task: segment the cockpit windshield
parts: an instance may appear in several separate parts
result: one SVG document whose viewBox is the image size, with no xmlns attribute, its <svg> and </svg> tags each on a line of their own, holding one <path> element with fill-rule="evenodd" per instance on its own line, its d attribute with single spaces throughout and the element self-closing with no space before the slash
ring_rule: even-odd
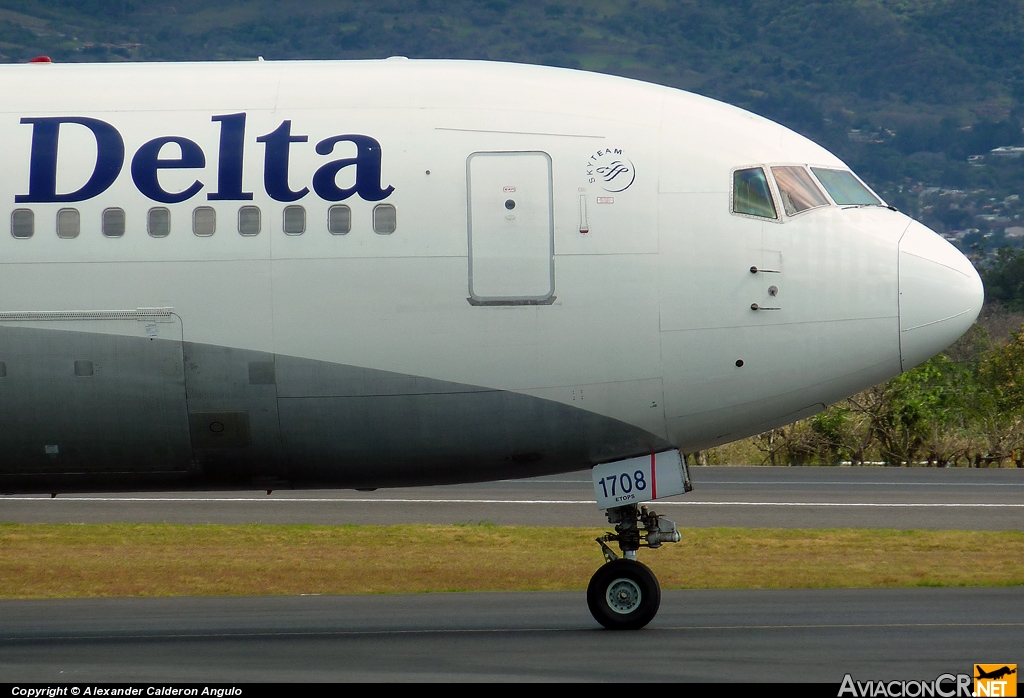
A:
<svg viewBox="0 0 1024 698">
<path fill-rule="evenodd" d="M 746 169 L 736 170 L 733 175 L 733 212 L 742 214 L 767 218 L 778 218 L 763 168 L 757 167 Z"/>
<path fill-rule="evenodd" d="M 882 205 L 881 201 L 873 194 L 848 170 L 838 170 L 811 166 L 811 170 L 824 187 L 835 203 L 842 206 L 849 205 Z"/>
<path fill-rule="evenodd" d="M 804 211 L 821 206 L 828 206 L 829 202 L 805 168 L 800 166 L 778 166 L 770 168 L 775 179 L 787 215 L 792 216 Z"/>
</svg>

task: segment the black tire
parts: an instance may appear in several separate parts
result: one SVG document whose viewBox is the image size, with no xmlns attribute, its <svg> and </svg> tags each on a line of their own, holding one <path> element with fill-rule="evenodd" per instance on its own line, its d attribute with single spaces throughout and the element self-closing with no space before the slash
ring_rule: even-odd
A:
<svg viewBox="0 0 1024 698">
<path fill-rule="evenodd" d="M 635 630 L 646 626 L 655 616 L 660 606 L 661 594 L 660 586 L 654 574 L 647 566 L 632 560 L 620 559 L 603 565 L 593 576 L 587 590 L 588 606 L 594 618 L 604 627 L 613 630 Z"/>
</svg>

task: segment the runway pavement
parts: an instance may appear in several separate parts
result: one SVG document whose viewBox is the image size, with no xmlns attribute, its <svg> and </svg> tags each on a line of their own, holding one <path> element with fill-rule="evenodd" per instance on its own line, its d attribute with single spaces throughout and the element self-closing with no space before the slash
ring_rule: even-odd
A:
<svg viewBox="0 0 1024 698">
<path fill-rule="evenodd" d="M 803 528 L 846 527 L 950 529 L 1024 530 L 1024 469 L 891 468 L 881 467 L 754 467 L 691 467 L 694 492 L 657 502 L 656 509 L 677 521 L 681 528 L 719 526 Z M 119 494 L 0 497 L 0 522 L 105 522 L 381 524 L 400 523 L 491 523 L 548 526 L 604 526 L 603 513 L 595 507 L 589 471 L 538 478 L 487 483 L 356 492 L 351 490 L 215 492 Z"/>
<path fill-rule="evenodd" d="M 666 592 L 660 614 L 648 628 L 632 633 L 604 631 L 588 616 L 583 593 L 445 594 L 371 596 L 0 601 L 0 674 L 6 682 L 118 682 L 399 681 L 581 681 L 825 682 L 838 685 L 846 672 L 858 680 L 932 680 L 942 673 L 971 673 L 973 663 L 1021 663 L 1024 658 L 1024 588 L 943 589 L 923 588 L 879 590 L 703 590 Z"/>
<path fill-rule="evenodd" d="M 838 684 L 847 671 L 857 680 L 931 680 L 942 673 L 969 673 L 973 663 L 1024 663 L 1024 588 L 922 589 L 874 590 L 716 590 L 666 591 L 659 615 L 647 629 L 633 634 L 605 632 L 589 615 L 583 593 L 455 594 L 242 598 L 116 599 L 0 601 L 0 675 L 6 681 L 140 681 L 145 682 L 368 681 L 812 681 Z M 655 505 L 682 526 L 857 527 L 1024 530 L 1024 470 L 1006 469 L 692 467 L 695 491 Z M 525 480 L 371 492 L 313 491 L 162 493 L 44 497 L 0 496 L 0 521 L 49 522 L 147 521 L 237 523 L 458 523 L 488 521 L 500 524 L 604 526 L 587 472 Z"/>
</svg>

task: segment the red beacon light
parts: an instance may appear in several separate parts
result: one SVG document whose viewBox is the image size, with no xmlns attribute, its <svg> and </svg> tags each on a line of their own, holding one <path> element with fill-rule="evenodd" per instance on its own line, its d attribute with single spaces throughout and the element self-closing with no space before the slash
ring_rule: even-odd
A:
<svg viewBox="0 0 1024 698">
<path fill-rule="evenodd" d="M 49 56 L 43 55 L 30 59 L 29 63 L 44 63 L 48 64 L 53 62 Z"/>
</svg>

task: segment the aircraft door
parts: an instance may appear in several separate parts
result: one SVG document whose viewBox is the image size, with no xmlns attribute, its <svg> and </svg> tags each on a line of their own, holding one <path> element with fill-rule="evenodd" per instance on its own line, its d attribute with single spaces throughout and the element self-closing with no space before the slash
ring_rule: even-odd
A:
<svg viewBox="0 0 1024 698">
<path fill-rule="evenodd" d="M 470 155 L 467 162 L 469 247 L 469 302 L 475 305 L 549 304 L 554 301 L 554 234 L 551 159 L 547 153 L 538 151 L 518 152 L 480 152 Z"/>
</svg>

